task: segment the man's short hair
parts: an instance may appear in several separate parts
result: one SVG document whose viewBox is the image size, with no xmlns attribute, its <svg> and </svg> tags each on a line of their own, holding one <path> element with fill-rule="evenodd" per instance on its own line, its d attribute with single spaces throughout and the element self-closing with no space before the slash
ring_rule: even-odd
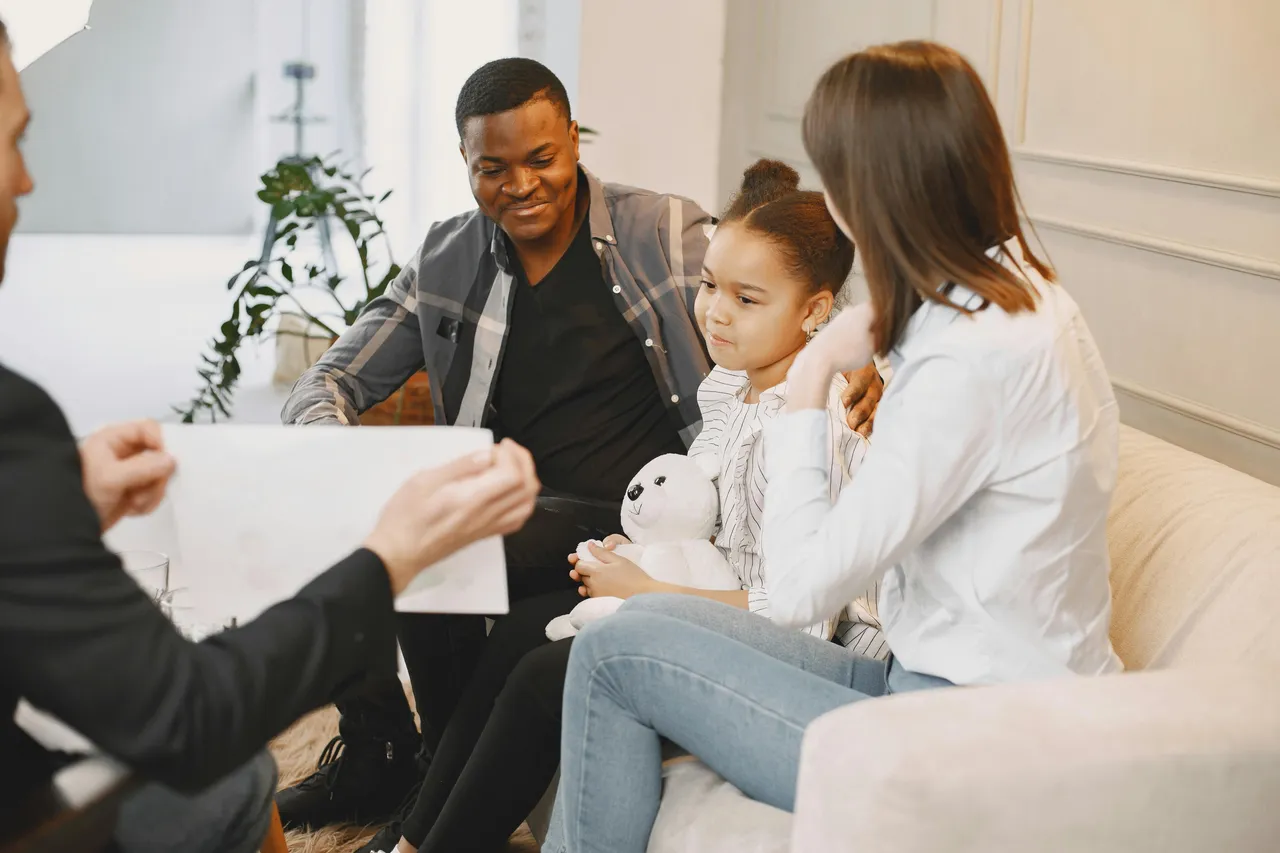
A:
<svg viewBox="0 0 1280 853">
<path fill-rule="evenodd" d="M 563 84 L 551 70 L 535 60 L 524 58 L 504 58 L 487 63 L 474 72 L 464 84 L 459 94 L 455 111 L 456 126 L 460 137 L 464 135 L 464 125 L 468 119 L 506 112 L 538 99 L 547 99 L 563 114 L 567 122 L 571 120 L 571 111 L 568 96 Z"/>
<path fill-rule="evenodd" d="M 5 45 L 9 45 L 9 38 L 6 26 L 2 18 L 0 21 L 0 44 Z"/>
</svg>

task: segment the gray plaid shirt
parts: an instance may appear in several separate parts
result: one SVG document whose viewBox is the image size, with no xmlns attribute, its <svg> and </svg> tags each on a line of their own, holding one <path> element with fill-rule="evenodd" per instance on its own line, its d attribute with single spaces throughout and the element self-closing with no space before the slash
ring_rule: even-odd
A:
<svg viewBox="0 0 1280 853">
<path fill-rule="evenodd" d="M 477 209 L 432 226 L 412 260 L 387 290 L 296 384 L 281 415 L 286 424 L 359 423 L 359 414 L 386 398 L 424 365 L 429 377 L 437 423 L 465 426 L 486 426 L 510 320 L 513 270 L 500 229 Z M 600 181 L 584 169 L 579 170 L 590 194 L 589 224 L 592 240 L 618 308 L 644 347 L 659 390 L 674 418 L 678 418 L 687 447 L 701 428 L 696 391 L 711 367 L 692 313 L 704 255 L 715 220 L 690 200 Z"/>
</svg>

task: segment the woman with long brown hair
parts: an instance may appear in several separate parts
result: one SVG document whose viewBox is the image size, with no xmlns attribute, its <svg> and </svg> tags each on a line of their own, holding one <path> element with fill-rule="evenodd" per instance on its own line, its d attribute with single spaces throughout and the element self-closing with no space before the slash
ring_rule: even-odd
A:
<svg viewBox="0 0 1280 853">
<path fill-rule="evenodd" d="M 994 108 L 977 74 L 956 51 L 923 41 L 862 50 L 836 63 L 820 80 L 805 110 L 804 139 L 833 215 L 863 256 L 871 300 L 841 314 L 796 359 L 789 372 L 787 413 L 766 434 L 765 553 L 773 621 L 687 597 L 641 596 L 577 637 L 565 687 L 560 801 L 547 851 L 644 851 L 660 799 L 660 740 L 677 742 L 757 801 L 792 809 L 803 733 L 810 721 L 839 706 L 895 692 L 1107 673 L 1121 667 L 1109 641 L 1110 598 L 1105 526 L 1117 465 L 1117 410 L 1104 366 L 1079 310 L 1023 234 L 1009 155 Z M 850 484 L 833 504 L 818 451 L 828 442 L 825 390 L 835 372 L 865 365 L 877 353 L 890 359 L 895 371 L 878 412 L 876 443 Z M 889 662 L 867 660 L 787 628 L 830 616 L 860 589 L 880 580 L 880 616 L 891 653 Z"/>
</svg>

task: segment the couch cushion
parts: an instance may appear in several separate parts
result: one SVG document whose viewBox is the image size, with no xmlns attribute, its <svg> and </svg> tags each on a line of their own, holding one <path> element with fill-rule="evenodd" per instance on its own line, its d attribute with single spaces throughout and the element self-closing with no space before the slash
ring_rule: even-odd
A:
<svg viewBox="0 0 1280 853">
<path fill-rule="evenodd" d="M 1129 668 L 1181 666 L 1262 658 L 1280 661 L 1280 489 L 1126 426 L 1121 430 L 1119 475 L 1109 519 L 1109 534 L 1114 602 L 1112 637 L 1116 650 Z"/>
<path fill-rule="evenodd" d="M 790 849 L 792 814 L 750 799 L 699 761 L 687 760 L 664 767 L 664 788 L 663 797 L 648 846 L 648 853 L 787 853 Z"/>
</svg>

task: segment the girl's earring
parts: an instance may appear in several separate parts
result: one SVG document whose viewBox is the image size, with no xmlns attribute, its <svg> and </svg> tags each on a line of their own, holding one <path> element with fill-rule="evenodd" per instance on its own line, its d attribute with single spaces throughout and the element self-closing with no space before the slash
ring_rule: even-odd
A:
<svg viewBox="0 0 1280 853">
<path fill-rule="evenodd" d="M 814 339 L 815 333 L 813 329 L 806 326 L 804 329 L 806 338 L 806 344 L 810 343 Z"/>
</svg>

